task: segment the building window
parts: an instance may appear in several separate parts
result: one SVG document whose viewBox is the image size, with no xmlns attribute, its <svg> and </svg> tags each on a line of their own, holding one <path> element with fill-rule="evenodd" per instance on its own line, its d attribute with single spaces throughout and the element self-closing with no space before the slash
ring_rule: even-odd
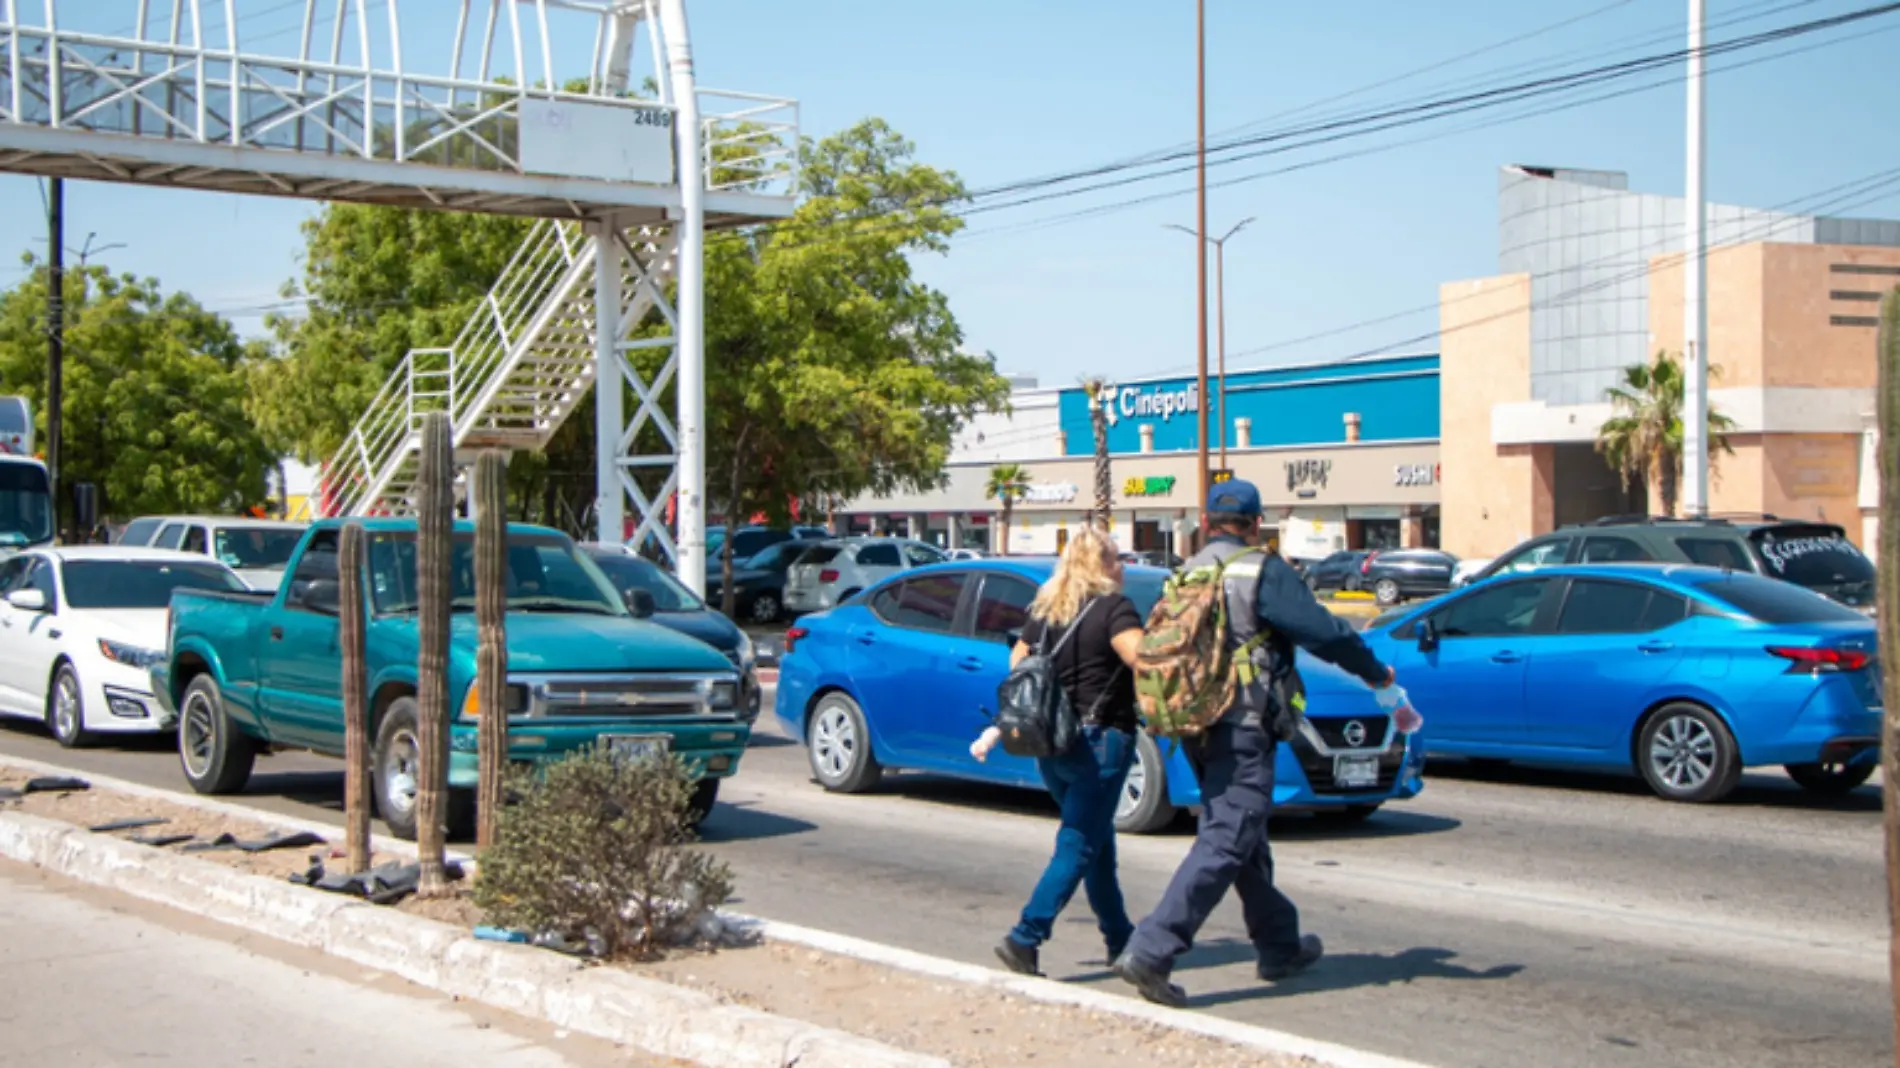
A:
<svg viewBox="0 0 1900 1068">
<path fill-rule="evenodd" d="M 1861 327 L 1876 327 L 1880 324 L 1878 317 L 1870 316 L 1850 316 L 1836 315 L 1830 317 L 1830 324 L 1836 326 Z"/>
<path fill-rule="evenodd" d="M 1893 266 L 1866 264 L 1831 264 L 1830 269 L 1833 273 L 1844 274 L 1889 276 L 1900 276 L 1900 266 Z"/>
<path fill-rule="evenodd" d="M 1829 293 L 1832 300 L 1864 302 L 1876 302 L 1882 299 L 1883 294 L 1876 292 L 1852 290 L 1834 290 Z"/>
</svg>

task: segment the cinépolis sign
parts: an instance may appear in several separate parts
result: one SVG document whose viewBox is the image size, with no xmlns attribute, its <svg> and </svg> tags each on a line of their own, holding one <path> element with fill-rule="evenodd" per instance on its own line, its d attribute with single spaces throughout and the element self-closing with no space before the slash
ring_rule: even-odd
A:
<svg viewBox="0 0 1900 1068">
<path fill-rule="evenodd" d="M 1195 383 L 1179 384 L 1163 383 L 1145 386 L 1123 386 L 1105 385 L 1099 395 L 1110 426 L 1118 425 L 1121 419 L 1154 418 L 1166 424 L 1175 415 L 1199 412 L 1199 388 Z"/>
</svg>

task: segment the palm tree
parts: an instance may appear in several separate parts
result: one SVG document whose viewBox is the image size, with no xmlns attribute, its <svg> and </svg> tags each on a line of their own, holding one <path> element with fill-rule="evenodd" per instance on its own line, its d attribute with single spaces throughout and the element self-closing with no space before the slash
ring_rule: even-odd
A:
<svg viewBox="0 0 1900 1068">
<path fill-rule="evenodd" d="M 1657 484 L 1661 514 L 1674 515 L 1682 469 L 1683 437 L 1682 411 L 1685 391 L 1685 376 L 1678 357 L 1660 350 L 1652 362 L 1633 364 L 1623 370 L 1623 384 L 1605 392 L 1616 413 L 1600 427 L 1595 448 L 1621 475 L 1626 492 L 1634 479 Z M 1725 436 L 1735 428 L 1732 420 L 1711 408 L 1708 414 L 1709 445 L 1711 470 L 1719 453 L 1734 453 Z M 1711 378 L 1716 377 L 1716 368 L 1710 367 Z"/>
<path fill-rule="evenodd" d="M 1019 464 L 1007 463 L 992 467 L 986 489 L 986 497 L 1001 502 L 1001 518 L 1000 554 L 1009 555 L 1009 536 L 1014 503 L 1026 495 L 1029 487 L 1029 472 Z"/>
<path fill-rule="evenodd" d="M 1108 426 L 1105 399 L 1108 383 L 1101 377 L 1090 377 L 1081 383 L 1090 403 L 1090 415 L 1094 446 L 1094 466 L 1095 512 L 1096 520 L 1105 528 L 1109 525 L 1112 502 L 1113 487 L 1108 444 Z"/>
</svg>

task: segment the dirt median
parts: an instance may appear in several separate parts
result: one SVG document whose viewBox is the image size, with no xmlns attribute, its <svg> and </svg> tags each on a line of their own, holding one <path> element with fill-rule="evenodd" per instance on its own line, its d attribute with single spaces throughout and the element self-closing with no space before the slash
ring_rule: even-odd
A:
<svg viewBox="0 0 1900 1068">
<path fill-rule="evenodd" d="M 1071 1006 L 1046 1003 L 999 990 L 945 981 L 845 956 L 769 941 L 741 949 L 678 951 L 659 961 L 616 965 L 643 976 L 707 992 L 725 1001 L 851 1033 L 903 1049 L 943 1057 L 964 1068 L 1017 1068 L 1028 1065 L 1062 1068 L 1146 1068 L 1157 1064 L 1205 1068 L 1292 1068 L 1316 1062 L 1274 1055 L 1158 1025 Z M 284 834 L 263 812 L 252 820 L 96 787 L 88 790 L 36 792 L 0 803 L 0 812 L 14 811 L 88 828 L 128 819 L 161 819 L 163 823 L 103 833 L 114 836 L 189 835 L 191 840 L 157 848 L 173 852 L 226 835 L 252 843 Z M 340 867 L 341 831 L 319 844 L 254 853 L 228 847 L 185 854 L 252 874 L 281 879 L 308 869 L 315 858 Z M 483 920 L 464 887 L 452 898 L 427 902 L 407 897 L 397 909 L 470 928 Z M 39 774 L 0 764 L 0 788 L 19 789 Z M 408 859 L 378 852 L 375 863 Z"/>
</svg>

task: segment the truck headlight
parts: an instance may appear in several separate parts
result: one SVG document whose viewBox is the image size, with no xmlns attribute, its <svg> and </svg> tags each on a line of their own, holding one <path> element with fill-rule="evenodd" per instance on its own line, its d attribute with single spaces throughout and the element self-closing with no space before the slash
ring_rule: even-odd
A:
<svg viewBox="0 0 1900 1068">
<path fill-rule="evenodd" d="M 107 660 L 140 669 L 145 669 L 165 661 L 165 653 L 161 650 L 154 650 L 113 641 L 101 639 L 98 643 L 101 654 Z"/>
<path fill-rule="evenodd" d="M 714 711 L 728 711 L 738 707 L 738 684 L 736 680 L 721 679 L 709 681 L 704 690 L 708 709 Z"/>
</svg>

